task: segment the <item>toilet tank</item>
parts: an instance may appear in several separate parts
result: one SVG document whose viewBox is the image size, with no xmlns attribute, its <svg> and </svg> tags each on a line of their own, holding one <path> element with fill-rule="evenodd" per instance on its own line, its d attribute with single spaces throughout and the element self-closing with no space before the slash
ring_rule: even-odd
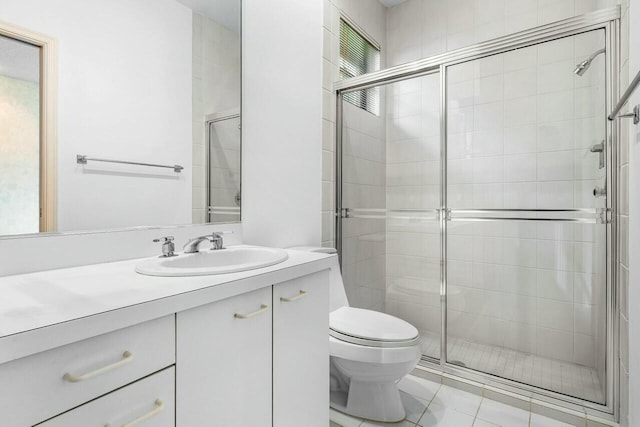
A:
<svg viewBox="0 0 640 427">
<path fill-rule="evenodd" d="M 304 246 L 305 247 L 292 247 L 288 249 L 319 253 L 332 254 L 332 263 L 330 273 L 330 302 L 329 313 L 343 306 L 349 306 L 349 303 L 346 294 L 338 260 L 336 248 Z"/>
</svg>

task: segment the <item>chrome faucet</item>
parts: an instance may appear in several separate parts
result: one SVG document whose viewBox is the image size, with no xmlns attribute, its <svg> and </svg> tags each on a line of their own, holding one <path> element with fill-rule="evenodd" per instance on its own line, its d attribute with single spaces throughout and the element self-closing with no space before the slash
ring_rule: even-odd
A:
<svg viewBox="0 0 640 427">
<path fill-rule="evenodd" d="M 174 253 L 175 249 L 175 244 L 173 243 L 174 237 L 172 236 L 165 236 L 167 237 L 157 238 L 152 241 L 156 243 L 163 242 L 162 247 L 162 253 L 161 258 L 178 256 Z"/>
<path fill-rule="evenodd" d="M 200 252 L 198 248 L 199 244 L 205 241 L 210 241 L 212 244 L 211 250 L 218 250 L 223 249 L 223 240 L 222 236 L 223 232 L 214 232 L 210 235 L 207 235 L 198 237 L 190 240 L 185 244 L 183 248 L 185 253 L 195 253 Z"/>
<path fill-rule="evenodd" d="M 213 232 L 211 236 L 211 240 L 212 246 L 211 250 L 218 250 L 223 249 L 223 238 L 221 234 L 216 232 Z"/>
</svg>

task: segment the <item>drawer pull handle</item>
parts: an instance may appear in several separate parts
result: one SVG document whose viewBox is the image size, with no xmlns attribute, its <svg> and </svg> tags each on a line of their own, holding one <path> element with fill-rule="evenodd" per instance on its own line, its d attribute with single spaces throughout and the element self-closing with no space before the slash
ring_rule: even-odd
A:
<svg viewBox="0 0 640 427">
<path fill-rule="evenodd" d="M 280 297 L 280 301 L 285 302 L 293 302 L 298 300 L 306 296 L 307 294 L 307 292 L 303 290 L 300 290 L 298 295 L 291 297 Z"/>
<path fill-rule="evenodd" d="M 122 427 L 132 427 L 156 415 L 164 410 L 164 404 L 161 399 L 156 399 L 154 403 L 155 407 L 154 409 L 143 415 L 128 423 L 122 425 Z M 105 427 L 111 427 L 111 424 L 106 424 Z"/>
<path fill-rule="evenodd" d="M 269 310 L 269 306 L 264 304 L 261 304 L 261 308 L 257 310 L 250 313 L 245 314 L 239 313 L 234 313 L 234 317 L 236 318 L 243 319 L 247 319 L 256 316 L 265 312 Z"/>
<path fill-rule="evenodd" d="M 86 373 L 81 375 L 76 375 L 69 373 L 65 373 L 63 377 L 64 380 L 73 383 L 84 381 L 103 374 L 120 367 L 129 363 L 133 360 L 133 354 L 126 350 L 122 355 L 122 359 L 114 363 L 97 369 Z"/>
</svg>

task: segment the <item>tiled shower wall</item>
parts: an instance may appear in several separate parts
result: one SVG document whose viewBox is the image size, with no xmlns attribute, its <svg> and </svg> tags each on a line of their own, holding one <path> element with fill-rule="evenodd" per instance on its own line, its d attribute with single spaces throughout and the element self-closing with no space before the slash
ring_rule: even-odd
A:
<svg viewBox="0 0 640 427">
<path fill-rule="evenodd" d="M 240 106 L 240 44 L 239 35 L 198 13 L 193 13 L 193 53 L 192 57 L 193 81 L 193 152 L 193 174 L 192 219 L 194 224 L 207 222 L 206 208 L 206 193 L 207 189 L 206 176 L 206 144 L 206 116 L 211 114 L 225 112 L 231 110 L 238 110 Z"/>
<path fill-rule="evenodd" d="M 335 167 L 336 98 L 331 85 L 339 74 L 339 21 L 341 12 L 347 15 L 381 45 L 381 67 L 385 68 L 385 8 L 376 0 L 324 0 L 323 47 L 323 160 L 322 245 L 334 247 Z M 345 203 L 352 205 L 347 207 L 384 208 L 386 180 L 385 161 L 385 124 L 384 115 L 376 116 L 345 102 L 343 119 L 345 127 L 343 143 L 345 157 L 343 186 Z M 343 243 L 345 247 L 342 267 L 345 286 L 350 303 L 354 306 L 384 311 L 385 293 L 385 225 L 383 220 L 372 220 L 352 219 L 345 222 Z M 382 93 L 380 111 L 384 111 L 386 94 Z"/>
</svg>

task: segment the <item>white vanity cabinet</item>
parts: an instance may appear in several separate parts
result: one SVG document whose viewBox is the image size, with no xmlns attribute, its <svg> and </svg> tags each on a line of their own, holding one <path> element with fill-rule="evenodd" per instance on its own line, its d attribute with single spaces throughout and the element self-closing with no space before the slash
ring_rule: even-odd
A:
<svg viewBox="0 0 640 427">
<path fill-rule="evenodd" d="M 36 324 L 31 316 L 24 316 L 22 330 L 14 312 L 0 312 L 4 330 L 14 329 L 0 338 L 0 427 L 113 427 L 128 426 L 181 427 L 326 427 L 329 419 L 329 354 L 328 321 L 330 260 L 315 254 L 293 251 L 281 267 L 244 274 L 195 277 L 159 278 L 134 274 L 132 267 L 137 261 L 123 261 L 111 265 L 89 266 L 50 273 L 49 286 L 64 289 L 65 300 L 57 299 L 41 310 L 46 313 Z M 83 277 L 100 277 L 100 291 L 95 294 L 97 309 L 64 314 L 64 310 L 87 301 L 88 292 Z M 10 287 L 19 296 L 28 295 L 30 280 L 40 285 L 44 279 L 38 275 L 4 279 L 4 294 L 11 296 Z"/>
<path fill-rule="evenodd" d="M 176 383 L 177 391 L 176 415 L 177 426 L 213 425 L 223 427 L 261 426 L 288 427 L 326 427 L 329 407 L 328 371 L 329 367 L 328 342 L 328 271 L 325 270 L 183 312 L 177 314 L 177 364 Z"/>
</svg>

